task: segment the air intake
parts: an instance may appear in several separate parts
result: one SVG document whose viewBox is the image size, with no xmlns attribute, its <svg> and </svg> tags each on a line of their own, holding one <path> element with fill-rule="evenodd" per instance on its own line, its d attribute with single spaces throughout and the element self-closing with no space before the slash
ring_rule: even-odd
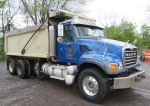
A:
<svg viewBox="0 0 150 106">
<path fill-rule="evenodd" d="M 88 51 L 88 48 L 85 46 L 80 46 L 80 52 L 84 52 Z"/>
</svg>

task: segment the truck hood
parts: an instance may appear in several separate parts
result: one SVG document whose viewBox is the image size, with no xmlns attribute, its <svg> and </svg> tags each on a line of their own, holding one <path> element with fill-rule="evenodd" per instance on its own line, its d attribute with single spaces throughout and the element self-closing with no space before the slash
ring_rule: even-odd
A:
<svg viewBox="0 0 150 106">
<path fill-rule="evenodd" d="M 123 42 L 115 40 L 107 39 L 104 38 L 103 40 L 87 39 L 77 39 L 77 44 L 80 45 L 85 46 L 87 47 L 89 51 L 102 52 L 104 52 L 106 49 L 107 47 L 107 54 L 111 54 L 116 55 L 120 57 L 121 60 L 122 58 L 122 48 L 126 46 L 133 47 L 131 48 L 136 48 L 136 47 L 130 44 Z"/>
</svg>

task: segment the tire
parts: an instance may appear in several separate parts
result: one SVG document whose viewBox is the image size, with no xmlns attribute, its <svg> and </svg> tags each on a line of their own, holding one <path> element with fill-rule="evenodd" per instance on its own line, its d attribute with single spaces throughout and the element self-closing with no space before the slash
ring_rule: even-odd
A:
<svg viewBox="0 0 150 106">
<path fill-rule="evenodd" d="M 9 73 L 12 75 L 16 75 L 17 74 L 16 69 L 16 63 L 15 59 L 9 59 L 7 62 L 8 67 L 7 65 Z"/>
<path fill-rule="evenodd" d="M 34 63 L 33 65 L 32 61 L 26 59 L 24 60 L 27 64 L 27 78 L 29 78 L 33 75 L 34 69 L 34 65 L 33 67 Z"/>
<path fill-rule="evenodd" d="M 108 95 L 110 91 L 110 87 L 108 79 L 104 74 L 99 72 L 100 71 L 94 68 L 88 68 L 84 70 L 80 73 L 78 80 L 78 87 L 80 92 L 85 99 L 91 102 L 97 103 L 101 101 L 103 99 Z"/>
<path fill-rule="evenodd" d="M 18 60 L 17 63 L 16 70 L 17 68 L 17 74 L 19 78 L 23 79 L 27 78 L 28 71 L 27 73 L 28 69 L 27 64 L 24 60 L 20 59 L 22 60 Z"/>
<path fill-rule="evenodd" d="M 34 66 L 34 73 L 36 77 L 42 80 L 44 80 L 48 78 L 49 78 L 49 76 L 42 73 L 41 71 L 42 63 L 41 63 L 37 61 L 35 61 Z"/>
</svg>

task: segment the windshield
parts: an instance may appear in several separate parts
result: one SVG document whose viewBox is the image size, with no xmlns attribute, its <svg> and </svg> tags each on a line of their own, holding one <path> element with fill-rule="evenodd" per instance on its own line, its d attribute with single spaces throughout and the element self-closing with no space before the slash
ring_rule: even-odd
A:
<svg viewBox="0 0 150 106">
<path fill-rule="evenodd" d="M 99 36 L 104 37 L 104 33 L 103 30 L 98 27 L 92 26 L 78 25 L 74 25 L 75 34 L 76 38 L 91 38 L 96 35 Z"/>
</svg>

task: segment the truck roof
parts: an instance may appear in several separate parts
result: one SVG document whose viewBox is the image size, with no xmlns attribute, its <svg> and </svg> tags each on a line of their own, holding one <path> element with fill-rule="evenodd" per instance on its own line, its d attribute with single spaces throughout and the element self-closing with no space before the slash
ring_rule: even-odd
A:
<svg viewBox="0 0 150 106">
<path fill-rule="evenodd" d="M 93 21 L 97 21 L 94 19 L 89 17 L 79 14 L 72 12 L 64 10 L 59 9 L 59 10 L 50 11 L 49 16 L 50 19 L 59 20 L 59 21 L 62 20 L 69 19 L 77 16 L 78 17 L 81 19 L 85 19 Z"/>
<path fill-rule="evenodd" d="M 80 24 L 94 26 L 99 27 L 103 29 L 105 29 L 103 27 L 99 26 L 95 23 L 97 21 L 93 18 L 91 18 L 83 15 L 68 11 L 59 9 L 60 10 L 56 9 L 58 10 L 54 10 L 50 11 L 49 15 L 49 19 L 53 21 L 58 21 L 59 22 L 63 20 L 63 22 L 65 22 L 70 21 L 67 19 L 72 19 L 70 20 L 72 24 Z"/>
</svg>

